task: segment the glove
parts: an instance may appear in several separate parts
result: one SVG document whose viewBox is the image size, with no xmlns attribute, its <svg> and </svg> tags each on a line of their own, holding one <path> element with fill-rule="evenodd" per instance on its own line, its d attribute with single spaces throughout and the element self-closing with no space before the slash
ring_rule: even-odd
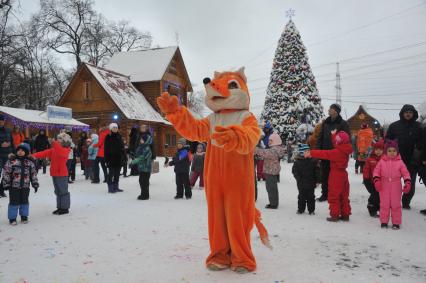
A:
<svg viewBox="0 0 426 283">
<path fill-rule="evenodd" d="M 409 180 L 405 181 L 405 184 L 402 191 L 404 194 L 408 194 L 410 192 L 411 188 L 411 181 L 407 181 Z"/>
<path fill-rule="evenodd" d="M 377 192 L 380 192 L 382 189 L 382 183 L 380 179 L 376 179 L 374 182 L 374 186 Z"/>
<path fill-rule="evenodd" d="M 169 96 L 171 95 L 167 92 L 164 92 L 161 96 L 157 98 L 157 103 L 161 111 L 165 114 L 170 114 L 174 113 L 179 110 L 179 106 L 178 99 L 176 96 Z"/>
<path fill-rule="evenodd" d="M 225 151 L 229 152 L 233 150 L 234 150 L 237 145 L 238 141 L 237 134 L 231 129 L 227 127 L 220 126 L 216 126 L 215 128 L 215 132 L 212 134 L 211 138 L 215 140 L 217 145 L 222 146 Z"/>
</svg>

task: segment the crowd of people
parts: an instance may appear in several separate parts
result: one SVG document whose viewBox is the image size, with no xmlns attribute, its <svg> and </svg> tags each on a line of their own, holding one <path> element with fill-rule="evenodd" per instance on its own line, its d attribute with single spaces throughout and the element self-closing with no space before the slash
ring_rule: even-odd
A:
<svg viewBox="0 0 426 283">
<path fill-rule="evenodd" d="M 332 104 L 328 111 L 328 117 L 315 127 L 307 126 L 297 140 L 297 150 L 293 153 L 291 141 L 284 145 L 279 134 L 275 132 L 270 123 L 266 122 L 263 127 L 263 134 L 254 153 L 256 194 L 257 199 L 257 182 L 265 181 L 269 202 L 266 209 L 277 209 L 279 205 L 278 184 L 280 180 L 281 162 L 285 157 L 293 162 L 292 171 L 299 192 L 297 202 L 297 214 L 302 214 L 307 210 L 310 215 L 315 215 L 315 207 L 316 201 L 329 203 L 330 215 L 327 220 L 332 222 L 349 221 L 351 213 L 349 181 L 347 170 L 349 160 L 351 156 L 355 159 L 355 174 L 362 174 L 363 182 L 369 194 L 367 208 L 371 217 L 380 218 L 381 227 L 386 228 L 391 217 L 393 229 L 399 229 L 402 222 L 402 209 L 410 209 L 410 203 L 415 193 L 416 177 L 425 178 L 426 156 L 426 128 L 418 121 L 418 113 L 412 105 L 404 105 L 400 113 L 400 119 L 390 125 L 386 131 L 373 131 L 372 126 L 364 123 L 357 133 L 351 135 L 348 123 L 340 116 L 341 108 L 338 104 Z M 30 185 L 37 192 L 39 185 L 37 177 L 38 170 L 46 174 L 47 165 L 50 164 L 50 171 L 57 201 L 57 208 L 52 214 L 61 215 L 69 213 L 71 201 L 68 185 L 74 183 L 76 176 L 76 167 L 79 160 L 85 179 L 96 185 L 100 183 L 100 170 L 102 169 L 108 193 L 118 193 L 123 191 L 120 187 L 120 177 L 139 176 L 140 194 L 137 199 L 147 201 L 150 197 L 149 187 L 151 174 L 159 171 L 159 165 L 156 156 L 154 139 L 147 124 L 132 128 L 127 144 L 120 132 L 118 124 L 112 123 L 96 132 L 82 132 L 74 139 L 72 129 L 65 128 L 53 139 L 49 139 L 44 130 L 40 130 L 37 136 L 32 139 L 27 139 L 17 126 L 11 131 L 5 127 L 5 117 L 0 115 L 0 170 L 2 177 L 0 188 L 0 197 L 6 197 L 4 190 L 9 190 L 8 218 L 11 224 L 16 225 L 18 212 L 23 223 L 28 223 Z M 203 175 L 206 144 L 187 141 L 183 138 L 178 140 L 176 153 L 170 159 L 166 153 L 164 167 L 173 166 L 176 180 L 176 192 L 175 199 L 191 199 L 193 188 L 199 178 L 199 189 L 204 187 Z M 315 200 L 315 188 L 321 184 L 321 196 Z M 422 210 L 421 214 L 426 214 L 426 210 Z"/>
</svg>

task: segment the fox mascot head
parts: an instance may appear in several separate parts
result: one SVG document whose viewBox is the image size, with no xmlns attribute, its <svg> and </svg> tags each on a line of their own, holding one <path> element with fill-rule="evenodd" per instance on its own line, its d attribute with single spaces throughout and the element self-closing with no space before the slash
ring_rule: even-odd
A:
<svg viewBox="0 0 426 283">
<path fill-rule="evenodd" d="M 244 66 L 235 72 L 222 72 L 224 73 L 215 72 L 213 79 L 207 78 L 203 80 L 206 90 L 206 94 L 205 101 L 207 106 L 214 112 L 220 112 L 224 110 L 249 110 L 250 97 L 247 85 L 247 80 L 244 71 Z"/>
</svg>

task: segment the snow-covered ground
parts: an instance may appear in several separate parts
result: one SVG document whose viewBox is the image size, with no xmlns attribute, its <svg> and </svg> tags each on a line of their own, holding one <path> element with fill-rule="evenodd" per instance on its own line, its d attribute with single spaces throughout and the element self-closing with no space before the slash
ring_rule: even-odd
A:
<svg viewBox="0 0 426 283">
<path fill-rule="evenodd" d="M 77 183 L 70 185 L 72 197 L 71 214 L 63 216 L 56 216 L 51 214 L 55 207 L 55 200 L 50 176 L 40 176 L 41 187 L 38 193 L 30 196 L 30 223 L 13 227 L 8 225 L 7 214 L 8 199 L 0 198 L 0 282 L 58 282 L 62 283 L 111 282 L 268 282 L 405 282 L 426 282 L 426 217 L 420 214 L 418 210 L 426 208 L 426 193 L 423 185 L 418 184 L 411 211 L 403 210 L 403 223 L 401 231 L 381 230 L 378 219 L 369 218 L 366 208 L 368 194 L 362 184 L 360 175 L 350 174 L 352 214 L 350 223 L 329 223 L 324 220 L 328 214 L 327 203 L 317 203 L 316 216 L 296 215 L 297 189 L 289 165 L 285 163 L 281 174 L 280 193 L 280 206 L 278 210 L 266 210 L 267 196 L 263 181 L 259 187 L 259 199 L 257 203 L 263 214 L 264 223 L 269 231 L 274 249 L 270 250 L 261 244 L 256 229 L 252 234 L 252 243 L 258 266 L 257 272 L 240 276 L 230 271 L 210 272 L 203 265 L 208 252 L 206 205 L 204 191 L 194 190 L 192 200 L 174 200 L 175 190 L 173 168 L 161 168 L 161 172 L 151 177 L 151 198 L 148 202 L 135 200 L 139 192 L 138 177 L 131 177 L 120 180 L 124 193 L 109 195 L 105 184 L 93 185 L 85 181 L 79 172 Z"/>
</svg>

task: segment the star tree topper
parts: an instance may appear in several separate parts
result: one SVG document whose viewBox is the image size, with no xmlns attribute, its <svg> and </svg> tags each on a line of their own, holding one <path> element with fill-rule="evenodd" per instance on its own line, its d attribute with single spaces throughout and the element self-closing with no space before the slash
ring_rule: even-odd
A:
<svg viewBox="0 0 426 283">
<path fill-rule="evenodd" d="M 290 9 L 286 11 L 286 17 L 288 17 L 291 21 L 292 19 L 295 15 L 295 10 L 291 8 Z"/>
</svg>

